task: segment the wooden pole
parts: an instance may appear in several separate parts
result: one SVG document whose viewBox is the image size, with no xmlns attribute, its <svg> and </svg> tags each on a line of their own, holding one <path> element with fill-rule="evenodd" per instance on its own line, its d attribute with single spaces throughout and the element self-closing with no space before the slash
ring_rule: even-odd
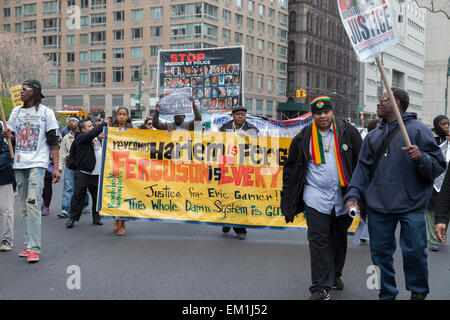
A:
<svg viewBox="0 0 450 320">
<path fill-rule="evenodd" d="M 375 59 L 381 74 L 389 97 L 393 102 L 395 106 L 393 109 L 400 128 L 407 147 L 411 146 L 411 143 L 408 135 L 403 121 L 401 115 L 400 111 L 395 98 L 391 89 L 391 87 L 383 67 L 379 56 L 378 55 Z"/>
<path fill-rule="evenodd" d="M 6 130 L 7 130 L 8 127 L 7 124 L 1 99 L 0 97 L 0 113 L 1 119 L 3 123 L 3 129 Z M 14 152 L 11 141 L 8 137 L 7 140 L 6 138 L 8 144 L 11 157 L 13 160 L 15 157 Z"/>
</svg>

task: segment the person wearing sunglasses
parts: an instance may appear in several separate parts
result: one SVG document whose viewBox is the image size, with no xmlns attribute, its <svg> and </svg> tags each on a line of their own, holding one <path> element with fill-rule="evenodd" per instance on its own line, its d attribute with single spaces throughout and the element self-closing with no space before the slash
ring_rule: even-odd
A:
<svg viewBox="0 0 450 320">
<path fill-rule="evenodd" d="M 396 247 L 396 232 L 397 224 L 401 224 L 400 245 L 402 251 L 406 288 L 411 293 L 410 300 L 424 300 L 429 292 L 427 254 L 427 235 L 425 215 L 433 189 L 433 181 L 446 169 L 446 163 L 441 150 L 437 144 L 430 129 L 417 119 L 417 114 L 407 111 L 409 104 L 409 96 L 406 91 L 398 88 L 392 88 L 396 104 L 385 91 L 380 98 L 377 108 L 377 114 L 381 119 L 378 128 L 368 133 L 363 142 L 357 166 L 350 182 L 345 199 L 347 213 L 354 207 L 358 208 L 364 198 L 368 208 L 368 221 L 371 257 L 374 264 L 380 268 L 381 276 L 379 299 L 384 300 L 395 300 L 398 293 L 396 285 L 393 257 Z M 394 110 L 397 104 L 412 145 L 406 148 Z"/>
<path fill-rule="evenodd" d="M 27 257 L 27 262 L 38 262 L 41 251 L 41 211 L 44 175 L 49 164 L 49 154 L 51 153 L 54 163 L 54 169 L 52 174 L 53 182 L 57 184 L 61 175 L 59 168 L 59 155 L 60 141 L 59 126 L 53 111 L 41 103 L 44 96 L 41 91 L 41 83 L 37 80 L 25 80 L 22 85 L 21 99 L 24 106 L 17 106 L 12 111 L 8 123 L 8 129 L 2 131 L 2 136 L 15 142 L 15 154 L 13 167 L 18 185 L 18 189 L 21 199 L 25 238 L 25 249 L 19 253 L 19 257 Z"/>
</svg>

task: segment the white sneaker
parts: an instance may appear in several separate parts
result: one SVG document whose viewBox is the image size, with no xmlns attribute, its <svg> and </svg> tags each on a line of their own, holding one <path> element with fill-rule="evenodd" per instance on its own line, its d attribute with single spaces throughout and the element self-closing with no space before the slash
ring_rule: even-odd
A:
<svg viewBox="0 0 450 320">
<path fill-rule="evenodd" d="M 60 210 L 62 211 L 56 215 L 59 217 L 62 218 L 68 218 L 69 216 L 68 212 L 64 210 Z"/>
<path fill-rule="evenodd" d="M 4 241 L 3 239 L 1 243 L 0 250 L 1 252 L 8 251 L 12 250 L 13 246 L 13 243 L 9 242 L 8 240 L 4 239 Z"/>
</svg>

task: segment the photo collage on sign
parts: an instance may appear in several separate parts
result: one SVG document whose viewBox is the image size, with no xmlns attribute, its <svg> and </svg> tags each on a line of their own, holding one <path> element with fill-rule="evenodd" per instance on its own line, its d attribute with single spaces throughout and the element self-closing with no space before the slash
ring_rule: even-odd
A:
<svg viewBox="0 0 450 320">
<path fill-rule="evenodd" d="M 164 74 L 164 87 L 163 96 L 169 94 L 173 88 L 192 87 L 192 94 L 197 105 L 206 110 L 214 110 L 230 109 L 239 104 L 240 86 L 241 81 L 239 64 L 224 64 L 222 65 L 194 65 L 170 67 L 165 67 Z"/>
</svg>

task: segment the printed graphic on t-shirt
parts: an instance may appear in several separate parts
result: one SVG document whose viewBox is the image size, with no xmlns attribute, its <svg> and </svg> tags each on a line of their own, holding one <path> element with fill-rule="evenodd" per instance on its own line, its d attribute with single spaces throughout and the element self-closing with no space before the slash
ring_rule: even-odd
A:
<svg viewBox="0 0 450 320">
<path fill-rule="evenodd" d="M 34 152 L 37 150 L 38 146 L 40 130 L 40 124 L 30 124 L 28 125 L 24 123 L 18 123 L 17 127 L 16 142 L 16 150 L 24 152 Z"/>
</svg>

